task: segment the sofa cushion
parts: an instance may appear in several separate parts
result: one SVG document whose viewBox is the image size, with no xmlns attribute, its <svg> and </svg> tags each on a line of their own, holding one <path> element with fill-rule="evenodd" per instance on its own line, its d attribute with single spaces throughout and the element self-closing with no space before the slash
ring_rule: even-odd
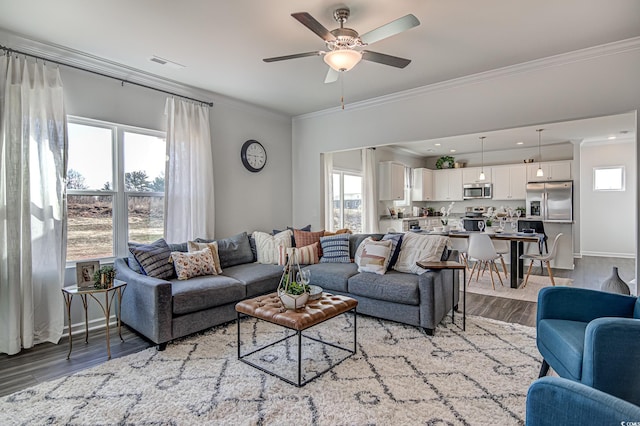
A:
<svg viewBox="0 0 640 426">
<path fill-rule="evenodd" d="M 356 252 L 355 262 L 358 266 L 358 272 L 369 272 L 382 275 L 386 272 L 390 257 L 392 245 L 392 241 L 388 240 L 384 241 L 376 241 L 369 237 L 360 244 L 360 246 Z"/>
<path fill-rule="evenodd" d="M 223 239 L 213 240 L 200 238 L 196 238 L 195 241 L 201 243 L 206 243 L 216 241 L 218 242 L 218 249 L 220 261 L 220 265 L 222 269 L 240 264 L 253 262 L 253 252 L 252 254 L 249 238 L 246 232 L 243 232 L 236 235 Z"/>
<path fill-rule="evenodd" d="M 337 234 L 337 235 L 319 238 L 322 249 L 322 258 L 320 259 L 320 263 L 350 263 L 351 261 L 349 246 L 349 234 Z"/>
<path fill-rule="evenodd" d="M 202 250 L 206 248 L 210 249 L 212 253 L 216 274 L 220 274 L 223 271 L 220 265 L 218 246 L 217 242 L 207 243 L 200 243 L 193 241 L 189 241 L 187 244 L 188 251 L 191 252 Z"/>
<path fill-rule="evenodd" d="M 186 253 L 180 252 L 172 252 L 171 256 L 176 272 L 178 280 L 186 280 L 194 277 L 208 275 L 217 275 L 217 274 L 212 252 L 210 248 L 207 247 L 199 251 L 194 251 Z"/>
<path fill-rule="evenodd" d="M 582 376 L 582 370 L 585 334 L 588 323 L 584 322 L 556 319 L 541 319 L 537 325 L 537 343 L 544 342 L 547 347 L 554 347 L 554 352 L 566 354 L 563 358 L 562 366 L 570 375 L 570 379 L 579 381 Z M 546 356 L 549 354 L 544 351 L 541 355 Z"/>
<path fill-rule="evenodd" d="M 248 263 L 226 268 L 224 271 L 224 275 L 228 276 L 243 284 L 246 288 L 246 297 L 251 297 L 262 294 L 272 292 L 276 290 L 283 272 L 283 266 L 254 263 Z"/>
<path fill-rule="evenodd" d="M 161 279 L 167 279 L 172 277 L 175 273 L 173 265 L 170 263 L 171 249 L 164 239 L 162 238 L 150 244 L 141 244 L 131 248 L 130 251 L 134 256 L 141 268 L 142 274 Z"/>
<path fill-rule="evenodd" d="M 184 281 L 172 280 L 173 312 L 174 315 L 181 315 L 199 311 L 223 305 L 241 300 L 246 297 L 246 290 L 245 285 L 231 277 L 223 275 L 212 275 L 195 277 Z"/>
<path fill-rule="evenodd" d="M 426 272 L 426 269 L 421 268 L 416 265 L 416 261 L 440 261 L 448 243 L 449 239 L 447 236 L 429 235 L 420 235 L 409 232 L 404 235 L 402 240 L 400 254 L 394 269 L 397 271 L 406 273 L 419 274 Z"/>
<path fill-rule="evenodd" d="M 268 264 L 278 264 L 280 251 L 278 247 L 291 247 L 292 242 L 291 241 L 292 231 L 286 230 L 274 235 L 272 235 L 264 232 L 256 231 L 252 234 L 256 244 L 257 258 L 257 263 Z"/>
<path fill-rule="evenodd" d="M 362 296 L 373 299 L 409 305 L 419 305 L 420 300 L 418 283 L 419 279 L 418 275 L 402 273 L 395 271 L 390 271 L 382 276 L 380 275 L 368 272 L 363 272 L 349 278 L 348 283 L 348 292 L 355 296 Z"/>
<path fill-rule="evenodd" d="M 310 284 L 320 286 L 326 291 L 336 291 L 345 293 L 348 291 L 348 287 L 347 283 L 349 278 L 357 273 L 357 265 L 353 263 L 322 263 L 314 265 L 309 265 L 303 269 L 311 271 Z"/>
</svg>

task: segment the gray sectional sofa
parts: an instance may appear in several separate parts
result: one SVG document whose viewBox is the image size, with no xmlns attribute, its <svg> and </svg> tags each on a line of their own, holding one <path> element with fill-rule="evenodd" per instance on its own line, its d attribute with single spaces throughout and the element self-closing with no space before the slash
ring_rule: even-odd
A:
<svg viewBox="0 0 640 426">
<path fill-rule="evenodd" d="M 228 239 L 218 241 L 220 262 L 223 270 L 222 274 L 196 277 L 186 280 L 153 278 L 136 271 L 133 257 L 115 259 L 116 279 L 127 282 L 127 287 L 122 301 L 121 316 L 123 322 L 152 341 L 162 350 L 169 341 L 236 319 L 235 304 L 244 299 L 275 291 L 283 270 L 282 266 L 255 263 L 255 252 L 249 257 L 247 250 L 251 251 L 251 240 L 245 232 Z M 428 271 L 420 275 L 389 271 L 384 276 L 366 272 L 358 273 L 356 263 L 320 263 L 307 266 L 311 273 L 311 284 L 319 285 L 327 292 L 349 296 L 358 300 L 358 313 L 395 321 L 424 328 L 428 334 L 432 335 L 437 325 L 451 309 L 454 293 L 451 285 L 456 287 L 454 305 L 458 305 L 458 273 L 454 278 L 452 270 Z M 368 235 L 380 239 L 383 234 L 354 234 L 349 237 L 351 258 L 355 257 L 356 248 Z M 186 244 L 171 246 L 172 250 L 186 251 Z M 443 258 L 456 258 L 458 253 L 445 251 Z"/>
</svg>

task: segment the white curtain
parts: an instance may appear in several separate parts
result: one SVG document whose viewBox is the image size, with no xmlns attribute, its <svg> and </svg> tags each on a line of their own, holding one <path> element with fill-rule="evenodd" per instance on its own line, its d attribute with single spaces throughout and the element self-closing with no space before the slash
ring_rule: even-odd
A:
<svg viewBox="0 0 640 426">
<path fill-rule="evenodd" d="M 333 220 L 333 169 L 333 153 L 323 153 L 323 165 L 324 187 L 325 196 L 324 197 L 324 229 L 328 231 L 334 231 Z"/>
<path fill-rule="evenodd" d="M 65 258 L 65 222 L 63 214 L 65 207 L 66 140 L 62 82 L 58 68 L 11 56 L 5 56 L 0 59 L 0 303 L 0 353 L 14 354 L 45 341 L 57 343 L 62 334 L 64 323 L 63 297 L 60 290 L 63 285 Z"/>
<path fill-rule="evenodd" d="M 214 238 L 214 227 L 215 223 L 212 145 L 209 121 L 209 107 L 195 104 L 187 101 L 167 98 L 165 112 L 167 116 L 167 158 L 165 210 L 165 234 L 168 242 L 182 242 L 196 238 Z"/>
<path fill-rule="evenodd" d="M 378 203 L 377 196 L 376 173 L 376 166 L 375 149 L 369 148 L 363 148 L 361 158 L 362 158 L 363 180 L 363 215 L 362 220 L 364 233 L 378 233 L 378 216 L 377 207 Z"/>
</svg>

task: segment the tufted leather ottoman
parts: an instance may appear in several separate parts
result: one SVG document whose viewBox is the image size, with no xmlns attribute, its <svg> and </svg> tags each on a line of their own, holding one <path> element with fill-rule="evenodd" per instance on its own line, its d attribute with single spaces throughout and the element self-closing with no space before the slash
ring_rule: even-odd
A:
<svg viewBox="0 0 640 426">
<path fill-rule="evenodd" d="M 350 356 L 356 353 L 357 327 L 357 315 L 355 309 L 358 303 L 355 299 L 349 297 L 324 293 L 319 299 L 309 301 L 304 308 L 293 310 L 285 310 L 276 292 L 242 301 L 236 304 L 238 332 L 238 359 L 260 370 L 277 377 L 288 383 L 298 386 L 302 386 L 328 371 Z M 353 349 L 349 349 L 308 336 L 303 337 L 349 352 L 348 356 L 321 372 L 306 380 L 302 381 L 302 331 L 349 311 L 353 311 L 354 315 L 353 330 Z M 297 383 L 264 368 L 245 358 L 279 343 L 285 339 L 297 337 L 297 353 L 298 357 L 297 370 Z M 246 354 L 241 354 L 241 314 L 249 316 L 288 328 L 297 332 L 288 337 L 269 344 Z"/>
</svg>

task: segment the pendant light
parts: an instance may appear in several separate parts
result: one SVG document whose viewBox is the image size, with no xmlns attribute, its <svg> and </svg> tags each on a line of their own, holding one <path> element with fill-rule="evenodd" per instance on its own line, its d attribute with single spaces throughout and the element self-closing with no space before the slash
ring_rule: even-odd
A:
<svg viewBox="0 0 640 426">
<path fill-rule="evenodd" d="M 483 167 L 484 167 L 484 139 L 487 137 L 482 136 L 480 139 L 482 144 L 481 149 L 481 171 L 479 176 L 479 180 L 484 181 L 486 178 Z"/>
<path fill-rule="evenodd" d="M 541 128 L 536 130 L 538 133 L 539 156 L 539 167 L 536 173 L 536 177 L 543 177 L 544 173 L 541 167 L 541 133 L 544 129 Z"/>
</svg>

